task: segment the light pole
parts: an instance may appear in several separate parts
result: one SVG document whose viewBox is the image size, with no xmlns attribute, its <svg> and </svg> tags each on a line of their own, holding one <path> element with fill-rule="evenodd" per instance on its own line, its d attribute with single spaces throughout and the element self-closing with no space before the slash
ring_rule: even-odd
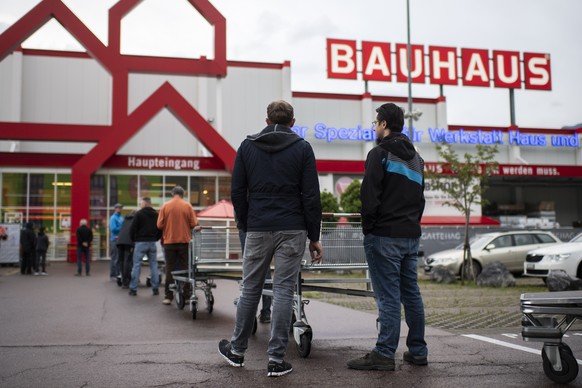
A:
<svg viewBox="0 0 582 388">
<path fill-rule="evenodd" d="M 408 77 L 407 75 L 408 87 L 408 110 L 407 114 L 408 118 L 408 129 L 411 141 L 414 142 L 413 119 L 412 112 L 412 108 L 411 73 L 411 54 L 410 31 L 410 13 L 409 0 L 406 1 L 407 8 L 407 69 Z"/>
</svg>

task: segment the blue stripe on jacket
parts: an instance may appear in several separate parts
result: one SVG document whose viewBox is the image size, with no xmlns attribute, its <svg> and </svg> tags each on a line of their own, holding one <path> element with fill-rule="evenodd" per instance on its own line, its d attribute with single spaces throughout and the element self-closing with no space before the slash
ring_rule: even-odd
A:
<svg viewBox="0 0 582 388">
<path fill-rule="evenodd" d="M 403 164 L 393 161 L 387 161 L 385 168 L 387 172 L 403 175 L 410 180 L 422 186 L 422 174 L 419 173 L 409 168 Z"/>
</svg>

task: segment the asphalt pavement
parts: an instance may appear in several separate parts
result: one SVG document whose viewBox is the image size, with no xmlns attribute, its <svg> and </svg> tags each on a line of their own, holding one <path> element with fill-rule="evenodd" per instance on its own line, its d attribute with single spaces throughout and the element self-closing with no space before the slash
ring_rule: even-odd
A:
<svg viewBox="0 0 582 388">
<path fill-rule="evenodd" d="M 145 283 L 149 268 L 142 270 L 142 283 L 135 298 L 108 279 L 108 262 L 95 262 L 92 268 L 92 277 L 75 277 L 76 264 L 51 263 L 48 276 L 22 276 L 16 268 L 0 268 L 0 387 L 231 387 L 235 386 L 272 387 L 481 387 L 548 387 L 553 385 L 543 372 L 539 343 L 522 342 L 518 328 L 453 333 L 428 327 L 429 365 L 422 367 L 403 364 L 402 357 L 405 347 L 406 324 L 402 324 L 401 344 L 396 355 L 396 372 L 350 370 L 346 366 L 347 360 L 364 355 L 374 346 L 376 336 L 375 315 L 313 300 L 306 308 L 307 318 L 314 331 L 311 354 L 306 358 L 300 358 L 291 337 L 287 357 L 295 369 L 291 374 L 277 378 L 266 377 L 268 324 L 260 324 L 249 345 L 244 368 L 232 368 L 217 353 L 217 342 L 232 335 L 238 286 L 236 281 L 218 280 L 214 290 L 215 306 L 210 315 L 202 302 L 195 321 L 187 309 L 179 310 L 174 303 L 168 307 L 161 303 L 163 296 L 154 296 Z M 582 359 L 582 332 L 570 331 L 567 341 L 578 360 Z M 569 385 L 582 387 L 582 374 Z"/>
</svg>

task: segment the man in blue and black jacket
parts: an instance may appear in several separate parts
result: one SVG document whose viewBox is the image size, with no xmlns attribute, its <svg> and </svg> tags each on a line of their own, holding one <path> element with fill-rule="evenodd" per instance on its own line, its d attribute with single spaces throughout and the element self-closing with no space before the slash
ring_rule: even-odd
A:
<svg viewBox="0 0 582 388">
<path fill-rule="evenodd" d="M 417 365 L 426 365 L 428 352 L 424 336 L 425 327 L 424 308 L 417 281 L 417 256 L 421 231 L 420 223 L 425 204 L 424 193 L 424 162 L 407 136 L 402 133 L 404 118 L 403 110 L 394 104 L 388 103 L 376 109 L 377 114 L 374 122 L 377 144 L 368 154 L 365 166 L 365 173 L 361 188 L 362 216 L 362 227 L 364 235 L 364 248 L 379 311 L 379 332 L 375 348 L 363 357 L 348 361 L 348 367 L 363 370 L 395 370 L 394 358 L 400 335 L 401 302 L 404 306 L 405 319 L 409 329 L 406 344 L 409 350 L 404 353 L 404 361 Z"/>
<path fill-rule="evenodd" d="M 285 101 L 274 101 L 267 108 L 267 127 L 257 134 L 249 136 L 243 141 L 237 153 L 232 176 L 231 196 L 239 227 L 246 235 L 244 255 L 242 292 L 237 304 L 236 323 L 231 341 L 225 339 L 219 342 L 219 353 L 233 366 L 240 367 L 244 365 L 244 356 L 253 327 L 258 304 L 260 299 L 266 274 L 274 257 L 275 271 L 273 282 L 273 309 L 271 319 L 271 336 L 268 347 L 269 361 L 267 367 L 267 376 L 282 376 L 292 371 L 292 366 L 284 360 L 292 314 L 292 304 L 296 280 L 308 237 L 312 261 L 317 262 L 321 260 L 323 251 L 320 241 L 321 207 L 319 185 L 314 154 L 310 144 L 290 129 L 295 123 L 293 107 Z"/>
</svg>

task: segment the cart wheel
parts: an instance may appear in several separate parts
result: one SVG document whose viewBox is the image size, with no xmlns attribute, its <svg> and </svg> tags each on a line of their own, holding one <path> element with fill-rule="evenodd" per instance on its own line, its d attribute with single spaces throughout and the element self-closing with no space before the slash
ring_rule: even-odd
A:
<svg viewBox="0 0 582 388">
<path fill-rule="evenodd" d="M 311 349 L 312 336 L 312 332 L 313 331 L 309 330 L 300 336 L 300 343 L 296 345 L 298 353 L 302 358 L 305 358 L 309 356 Z"/>
<path fill-rule="evenodd" d="M 192 315 L 192 319 L 195 320 L 196 320 L 197 316 L 197 304 L 198 303 L 194 302 L 192 304 L 192 312 L 191 310 Z"/>
<path fill-rule="evenodd" d="M 212 294 L 209 294 L 207 297 L 207 310 L 209 314 L 211 314 L 213 310 L 214 300 L 214 298 Z"/>
<path fill-rule="evenodd" d="M 292 318 L 289 331 L 290 334 L 293 334 L 293 327 L 295 322 L 297 321 L 295 311 L 294 313 L 293 311 Z"/>
<path fill-rule="evenodd" d="M 254 323 L 252 331 L 253 336 L 256 332 L 258 327 L 257 319 L 255 316 Z"/>
<path fill-rule="evenodd" d="M 561 343 L 559 346 L 561 350 L 562 349 L 568 352 L 573 356 L 574 356 L 573 352 L 569 346 L 565 343 Z"/>
<path fill-rule="evenodd" d="M 183 309 L 185 305 L 185 301 L 184 296 L 182 293 L 183 292 L 177 292 L 175 296 L 175 300 L 176 302 L 177 308 L 181 310 Z"/>
<path fill-rule="evenodd" d="M 147 287 L 151 287 L 151 281 L 149 277 L 146 279 L 146 285 Z"/>
<path fill-rule="evenodd" d="M 544 345 L 544 350 L 542 350 L 543 368 L 547 377 L 553 381 L 560 384 L 566 384 L 576 379 L 579 368 L 576 360 L 569 349 L 561 345 L 559 348 L 559 355 L 561 359 L 562 367 L 562 371 L 555 371 L 552 366 L 546 354 Z"/>
</svg>

